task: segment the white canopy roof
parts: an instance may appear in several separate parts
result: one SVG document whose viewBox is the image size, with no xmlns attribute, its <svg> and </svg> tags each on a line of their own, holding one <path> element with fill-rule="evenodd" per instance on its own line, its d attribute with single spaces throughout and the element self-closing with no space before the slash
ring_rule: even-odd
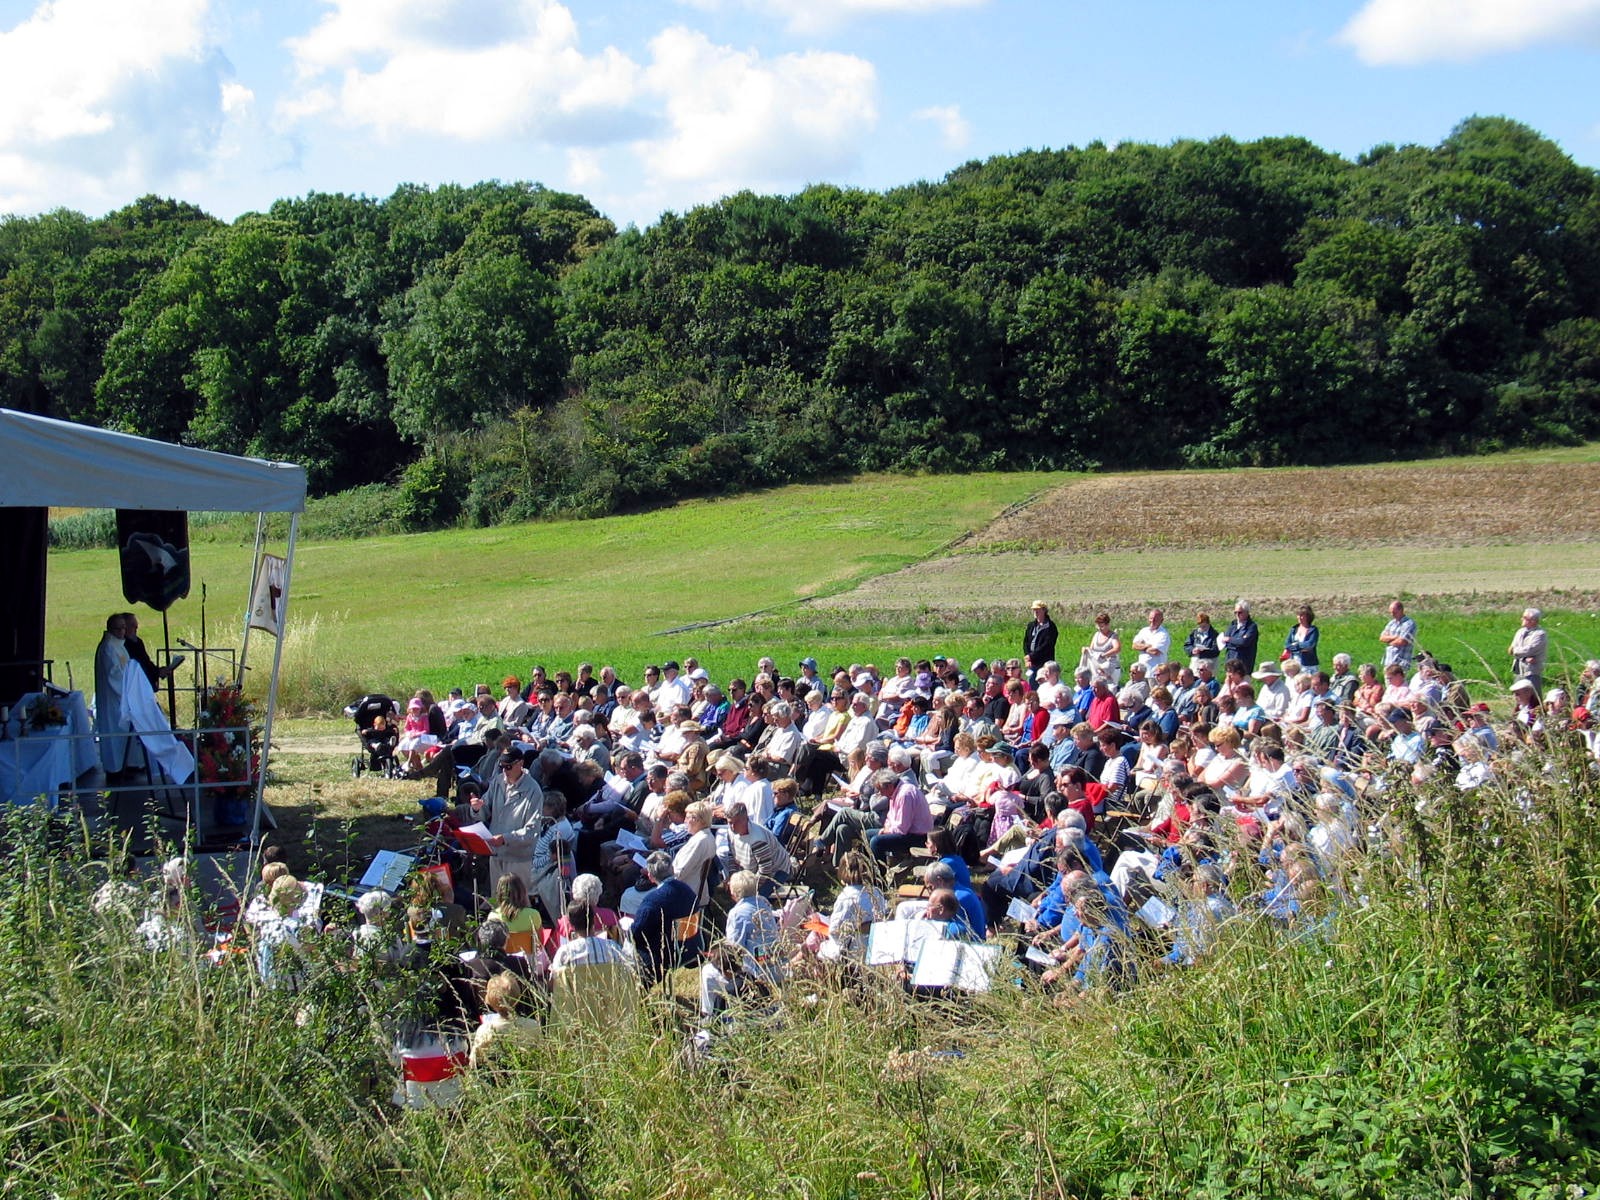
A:
<svg viewBox="0 0 1600 1200">
<path fill-rule="evenodd" d="M 0 408 L 0 507 L 35 506 L 243 512 L 296 512 L 304 510 L 306 479 L 303 467 L 185 447 Z"/>
</svg>

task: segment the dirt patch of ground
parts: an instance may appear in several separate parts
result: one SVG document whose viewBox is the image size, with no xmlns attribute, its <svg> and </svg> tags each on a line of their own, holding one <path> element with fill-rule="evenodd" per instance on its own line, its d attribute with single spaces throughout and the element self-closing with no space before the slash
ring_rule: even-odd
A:
<svg viewBox="0 0 1600 1200">
<path fill-rule="evenodd" d="M 1600 462 L 1380 466 L 1111 475 L 1072 482 L 1004 515 L 960 544 L 960 550 L 1044 549 L 1080 552 L 1151 547 L 1305 546 L 1340 547 L 1404 544 L 1486 545 L 1501 542 L 1592 542 L 1600 539 L 1600 530 L 1586 500 L 1600 489 Z"/>
<path fill-rule="evenodd" d="M 332 733 L 311 735 L 296 733 L 274 738 L 274 753 L 343 756 L 346 760 L 354 759 L 360 746 L 353 730 L 349 733 L 339 734 Z"/>
<path fill-rule="evenodd" d="M 1393 596 L 1428 597 L 1431 603 L 1461 611 L 1507 610 L 1532 603 L 1551 609 L 1591 611 L 1600 592 L 1600 556 L 1592 543 L 1523 542 L 1464 546 L 1439 544 L 1293 547 L 1245 546 L 1200 550 L 1159 546 L 1133 550 L 957 553 L 872 579 L 848 592 L 813 603 L 817 609 L 932 614 L 937 621 L 1000 619 L 1026 612 L 1033 598 L 1045 597 L 1058 620 L 1088 619 L 1100 607 L 1139 609 L 1157 603 L 1175 611 L 1228 602 L 1242 594 L 1261 604 L 1289 605 L 1310 599 L 1324 616 L 1349 611 L 1381 611 Z"/>
</svg>

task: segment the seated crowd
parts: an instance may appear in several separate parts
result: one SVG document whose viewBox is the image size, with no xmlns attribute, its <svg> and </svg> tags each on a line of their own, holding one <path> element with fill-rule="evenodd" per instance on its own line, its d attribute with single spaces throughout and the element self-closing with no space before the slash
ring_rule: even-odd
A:
<svg viewBox="0 0 1600 1200">
<path fill-rule="evenodd" d="M 1224 922 L 1250 914 L 1297 937 L 1314 936 L 1358 890 L 1351 874 L 1381 823 L 1386 793 L 1402 780 L 1469 791 L 1492 784 L 1503 758 L 1569 745 L 1593 761 L 1598 748 L 1587 715 L 1600 700 L 1600 663 L 1588 663 L 1577 697 L 1542 687 L 1544 656 L 1512 653 L 1518 674 L 1499 728 L 1450 667 L 1418 649 L 1415 624 L 1396 601 L 1380 639 L 1383 662 L 1355 665 L 1347 652 L 1321 660 L 1313 610 L 1302 606 L 1279 655 L 1258 656 L 1260 634 L 1243 600 L 1223 631 L 1201 611 L 1178 655 L 1160 609 L 1124 645 L 1104 613 L 1073 670 L 1061 667 L 1044 605 L 1036 605 L 1022 658 L 961 664 L 949 658 L 841 665 L 824 675 L 808 656 L 791 677 L 763 658 L 749 677 L 717 682 L 692 659 L 648 667 L 636 688 L 607 667 L 503 679 L 501 696 L 413 697 L 401 753 L 441 784 L 430 810 L 443 828 L 482 824 L 489 907 L 474 914 L 472 888 L 430 873 L 400 920 L 387 892 L 360 895 L 350 956 L 411 962 L 478 919 L 474 953 L 452 961 L 439 1021 L 475 1038 L 474 1056 L 528 1037 L 564 1013 L 589 1025 L 632 1009 L 637 988 L 661 983 L 675 967 L 698 966 L 700 1012 L 712 1026 L 747 1001 L 778 1004 L 787 978 L 860 980 L 872 970 L 871 931 L 892 920 L 918 923 L 917 939 L 1001 946 L 1015 978 L 1028 971 L 1067 1002 L 1086 988 L 1125 988 L 1142 973 L 1192 964 L 1209 950 Z M 293 987 L 294 947 L 305 932 L 327 937 L 303 885 L 271 863 L 243 917 L 263 977 Z M 909 951 L 898 976 L 916 995 L 947 990 L 914 985 Z"/>
</svg>

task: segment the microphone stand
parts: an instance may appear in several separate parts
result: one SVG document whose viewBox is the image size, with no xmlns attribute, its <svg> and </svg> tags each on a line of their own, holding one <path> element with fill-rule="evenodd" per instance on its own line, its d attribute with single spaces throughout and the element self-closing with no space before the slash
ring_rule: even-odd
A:
<svg viewBox="0 0 1600 1200">
<path fill-rule="evenodd" d="M 175 671 L 172 670 L 171 639 L 168 610 L 163 609 L 162 614 L 163 624 L 164 656 L 167 668 L 166 688 L 169 725 L 175 729 L 178 725 L 175 716 L 176 695 L 175 680 Z"/>
</svg>

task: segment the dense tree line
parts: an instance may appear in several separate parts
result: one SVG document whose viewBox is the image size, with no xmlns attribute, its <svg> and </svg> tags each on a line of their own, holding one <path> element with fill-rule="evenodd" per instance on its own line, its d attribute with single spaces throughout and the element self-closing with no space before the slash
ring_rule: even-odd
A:
<svg viewBox="0 0 1600 1200">
<path fill-rule="evenodd" d="M 590 512 L 852 470 L 1323 463 L 1595 436 L 1600 417 L 1600 178 L 1533 131 L 1503 118 L 1471 118 L 1435 148 L 1379 146 L 1353 163 L 1293 137 L 1035 151 L 966 164 L 942 180 L 876 193 L 818 186 L 786 198 L 746 193 L 620 233 L 583 198 L 524 183 L 401 189 L 385 200 L 313 194 L 224 225 L 186 204 L 149 197 L 97 221 L 66 211 L 0 221 L 0 403 L 223 450 L 302 460 L 321 492 L 398 477 L 407 518 L 420 525 L 463 517 L 481 523 L 560 511 Z"/>
</svg>

